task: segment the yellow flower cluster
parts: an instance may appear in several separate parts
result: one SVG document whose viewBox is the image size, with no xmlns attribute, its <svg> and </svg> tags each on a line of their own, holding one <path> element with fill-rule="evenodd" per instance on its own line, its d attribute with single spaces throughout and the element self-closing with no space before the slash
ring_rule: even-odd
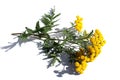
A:
<svg viewBox="0 0 120 80">
<path fill-rule="evenodd" d="M 106 42 L 103 37 L 103 36 L 99 30 L 97 29 L 96 29 L 94 34 L 93 35 L 90 39 L 91 45 L 88 46 L 88 51 L 90 59 L 90 63 L 91 62 L 100 54 L 102 46 L 104 46 L 104 45 Z"/>
<path fill-rule="evenodd" d="M 74 62 L 75 67 L 75 71 L 81 74 L 82 74 L 85 69 L 86 69 L 87 65 L 88 62 L 92 62 L 98 55 L 99 54 L 100 54 L 102 46 L 104 46 L 104 45 L 106 42 L 103 37 L 101 33 L 98 29 L 96 29 L 94 34 L 93 35 L 90 39 L 90 42 L 91 44 L 87 46 L 87 50 L 88 49 L 86 53 L 85 49 L 81 48 L 80 47 L 80 51 L 76 52 L 75 55 L 76 55 L 75 58 L 75 64 Z"/>
<path fill-rule="evenodd" d="M 85 70 L 87 66 L 87 62 L 89 62 L 90 58 L 88 58 L 88 57 L 84 55 L 84 49 L 80 48 L 80 51 L 78 52 L 76 52 L 76 62 L 74 63 L 75 65 L 75 71 L 79 73 L 80 74 L 82 74 L 84 70 Z"/>
<path fill-rule="evenodd" d="M 76 16 L 77 19 L 75 21 L 75 28 L 79 33 L 81 30 L 83 25 L 82 20 L 83 20 L 80 16 Z"/>
</svg>

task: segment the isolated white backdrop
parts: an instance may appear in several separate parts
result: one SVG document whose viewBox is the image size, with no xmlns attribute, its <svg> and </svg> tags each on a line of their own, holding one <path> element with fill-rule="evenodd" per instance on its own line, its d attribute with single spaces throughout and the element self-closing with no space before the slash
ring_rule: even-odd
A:
<svg viewBox="0 0 120 80">
<path fill-rule="evenodd" d="M 74 20 L 76 15 L 79 15 L 83 17 L 84 21 L 84 29 L 86 29 L 89 31 L 96 28 L 100 29 L 104 36 L 107 42 L 107 43 L 103 48 L 102 52 L 97 59 L 93 62 L 88 64 L 88 66 L 83 75 L 72 75 L 65 73 L 62 77 L 58 77 L 56 73 L 54 73 L 54 70 L 58 70 L 60 71 L 62 70 L 62 66 L 55 68 L 57 67 L 52 67 L 48 69 L 46 68 L 47 62 L 48 61 L 42 60 L 44 56 L 42 55 L 36 55 L 40 52 L 37 48 L 35 43 L 31 42 L 26 43 L 21 45 L 21 48 L 18 44 L 7 52 L 6 51 L 5 49 L 0 49 L 0 80 L 52 80 L 102 80 L 118 80 L 120 79 L 119 74 L 120 69 L 118 68 L 120 67 L 119 63 L 120 57 L 119 59 L 120 52 L 119 48 L 120 42 L 119 44 L 120 38 L 119 39 L 120 30 L 119 32 L 120 22 L 119 24 L 120 18 L 120 13 L 119 4 L 120 4 L 119 0 L 62 0 L 64 1 L 58 0 L 0 0 L 0 46 L 1 48 L 10 44 L 9 42 L 12 42 L 11 43 L 16 41 L 16 39 L 13 39 L 14 37 L 10 35 L 11 33 L 24 31 L 25 26 L 32 28 L 34 28 L 36 21 L 40 19 L 43 14 L 47 12 L 52 8 L 55 6 L 56 10 L 56 12 L 60 12 L 62 14 L 60 17 L 60 28 L 63 27 L 68 27 L 71 25 L 68 23 Z"/>
</svg>

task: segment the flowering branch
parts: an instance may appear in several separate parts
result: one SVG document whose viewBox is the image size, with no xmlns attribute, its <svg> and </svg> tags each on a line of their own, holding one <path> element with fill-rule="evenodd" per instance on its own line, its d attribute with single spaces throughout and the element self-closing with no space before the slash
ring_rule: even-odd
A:
<svg viewBox="0 0 120 80">
<path fill-rule="evenodd" d="M 25 31 L 21 33 L 15 33 L 11 34 L 14 35 L 18 36 L 18 38 L 24 41 L 25 41 L 30 37 L 34 37 L 32 38 L 38 39 L 43 41 L 42 48 L 47 57 L 44 59 L 50 59 L 50 66 L 54 65 L 56 61 L 61 62 L 63 61 L 60 58 L 61 54 L 62 56 L 64 52 L 65 53 L 69 55 L 69 60 L 75 67 L 75 71 L 78 73 L 82 74 L 85 69 L 86 69 L 88 61 L 89 62 L 91 62 L 100 54 L 102 46 L 104 46 L 104 45 L 106 42 L 101 32 L 97 29 L 94 31 L 93 29 L 89 34 L 86 30 L 82 30 L 83 24 L 83 18 L 79 17 L 81 16 L 76 16 L 76 20 L 72 23 L 70 24 L 72 24 L 70 28 L 64 28 L 60 30 L 59 28 L 56 32 L 51 32 L 53 28 L 59 25 L 57 23 L 59 19 L 57 19 L 60 15 L 60 13 L 56 14 L 55 11 L 55 9 L 51 9 L 49 13 L 43 15 L 41 19 L 38 21 L 36 23 L 35 29 L 31 29 L 27 27 L 25 27 Z M 45 24 L 42 26 L 40 26 L 40 23 Z M 55 35 L 57 36 L 54 36 Z"/>
</svg>

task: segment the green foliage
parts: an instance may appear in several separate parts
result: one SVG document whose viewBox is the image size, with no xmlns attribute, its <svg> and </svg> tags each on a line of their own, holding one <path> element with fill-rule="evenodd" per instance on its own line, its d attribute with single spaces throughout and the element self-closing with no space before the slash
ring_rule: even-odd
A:
<svg viewBox="0 0 120 80">
<path fill-rule="evenodd" d="M 33 30 L 27 27 L 26 26 L 26 30 L 29 35 L 31 35 L 33 32 Z"/>
<path fill-rule="evenodd" d="M 40 25 L 38 20 L 36 23 L 35 31 L 38 32 L 40 31 Z"/>
<path fill-rule="evenodd" d="M 61 15 L 59 14 L 61 13 L 55 14 L 55 9 L 51 9 L 49 13 L 48 14 L 44 14 L 41 19 L 41 21 L 44 25 L 44 27 L 40 30 L 44 33 L 46 33 L 51 30 L 52 30 L 53 27 L 58 26 L 58 24 L 54 24 L 58 21 L 58 19 L 56 20 L 57 17 Z"/>
<path fill-rule="evenodd" d="M 51 9 L 47 14 L 44 14 L 40 20 L 36 22 L 36 24 L 35 29 L 31 29 L 27 27 L 25 27 L 25 31 L 18 36 L 21 40 L 26 41 L 28 37 L 32 37 L 31 36 L 35 38 L 43 41 L 42 48 L 42 49 L 44 52 L 46 56 L 45 60 L 46 59 L 49 59 L 50 61 L 48 67 L 49 67 L 55 64 L 56 61 L 61 62 L 60 56 L 64 53 L 67 53 L 69 56 L 69 60 L 71 63 L 74 62 L 75 58 L 75 54 L 74 54 L 76 51 L 76 46 L 77 44 L 77 48 L 81 48 L 81 47 L 85 49 L 86 47 L 89 43 L 89 39 L 93 34 L 93 30 L 89 33 L 86 32 L 86 31 L 79 33 L 74 29 L 75 24 L 73 23 L 71 23 L 71 26 L 73 26 L 69 28 L 65 28 L 57 32 L 53 32 L 53 34 L 60 33 L 58 34 L 62 34 L 62 37 L 60 38 L 56 37 L 52 37 L 49 32 L 50 31 L 54 28 L 52 27 L 58 26 L 57 21 L 60 19 L 56 19 L 60 16 L 60 13 L 56 14 L 55 11 L 55 9 Z M 42 26 L 40 26 L 40 23 L 45 24 Z"/>
<path fill-rule="evenodd" d="M 46 55 L 48 57 L 44 59 L 51 59 L 51 61 L 49 65 L 55 65 L 53 64 L 57 61 L 60 62 L 60 60 L 58 58 L 62 52 L 62 48 L 64 48 L 58 43 L 53 40 L 46 39 L 45 41 L 44 39 L 44 43 L 42 49 Z"/>
<path fill-rule="evenodd" d="M 18 36 L 22 41 L 26 41 L 28 36 L 26 33 L 26 31 L 22 33 L 21 32 L 20 36 Z"/>
</svg>

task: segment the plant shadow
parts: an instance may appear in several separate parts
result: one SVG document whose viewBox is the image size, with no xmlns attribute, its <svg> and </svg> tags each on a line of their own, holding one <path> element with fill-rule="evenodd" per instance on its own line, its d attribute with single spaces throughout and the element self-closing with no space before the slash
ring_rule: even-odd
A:
<svg viewBox="0 0 120 80">
<path fill-rule="evenodd" d="M 34 40 L 33 38 L 30 38 L 25 41 L 24 41 L 19 38 L 16 37 L 12 39 L 16 39 L 16 38 L 18 39 L 14 42 L 8 42 L 8 45 L 2 47 L 0 48 L 5 50 L 5 52 L 7 52 L 12 49 L 17 45 L 19 45 L 21 47 L 22 44 L 25 43 L 30 42 Z"/>
<path fill-rule="evenodd" d="M 58 70 L 54 70 L 54 73 L 58 74 L 55 76 L 62 77 L 63 77 L 64 74 L 75 75 L 79 75 L 79 74 L 75 72 L 75 68 L 74 64 L 70 63 L 68 59 L 70 59 L 68 57 L 70 56 L 66 54 L 62 54 L 60 58 L 61 58 L 61 64 L 63 67 L 64 68 L 60 71 Z"/>
<path fill-rule="evenodd" d="M 75 75 L 79 75 L 79 74 L 75 72 L 75 68 L 74 65 L 69 62 L 69 57 L 68 59 L 69 55 L 64 53 L 60 56 L 61 61 L 62 62 L 55 67 L 58 67 L 60 65 L 64 66 L 63 67 L 61 71 L 60 70 L 56 70 L 52 71 L 56 74 L 57 77 L 63 77 L 64 74 Z M 25 41 L 24 41 L 19 38 L 17 38 L 18 39 L 14 42 L 8 42 L 8 45 L 2 47 L 0 48 L 5 50 L 5 52 L 7 52 L 12 49 L 17 45 L 19 45 L 20 48 L 23 43 L 31 42 L 31 41 L 35 43 L 36 43 L 38 50 L 40 50 L 42 46 L 42 42 L 38 41 L 40 42 L 34 42 L 35 39 L 34 38 L 30 38 Z M 39 55 L 44 52 L 41 51 L 37 54 Z M 12 38 L 15 39 L 16 39 L 16 38 Z"/>
</svg>

